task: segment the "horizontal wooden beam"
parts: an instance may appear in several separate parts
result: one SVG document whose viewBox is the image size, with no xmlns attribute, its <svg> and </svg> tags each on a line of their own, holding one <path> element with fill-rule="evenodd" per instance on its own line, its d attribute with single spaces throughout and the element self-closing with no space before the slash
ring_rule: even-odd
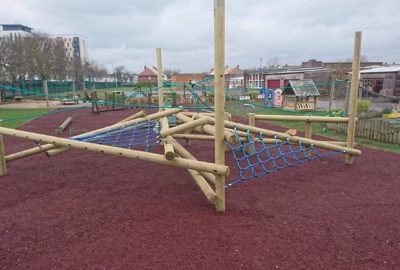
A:
<svg viewBox="0 0 400 270">
<path fill-rule="evenodd" d="M 280 115 L 257 115 L 256 113 L 255 118 L 257 120 L 279 121 L 290 121 L 307 122 L 311 122 L 332 123 L 348 123 L 349 119 L 348 117 L 335 117 L 313 116 L 302 116 Z"/>
<path fill-rule="evenodd" d="M 4 159 L 8 162 L 16 160 L 33 155 L 47 151 L 53 149 L 58 148 L 58 146 L 53 144 L 47 144 L 45 145 L 36 147 L 25 150 L 11 154 L 7 155 Z"/>
<path fill-rule="evenodd" d="M 244 130 L 244 131 L 248 130 L 253 133 L 262 135 L 268 137 L 275 137 L 278 139 L 286 141 L 288 140 L 292 142 L 300 142 L 304 144 L 308 144 L 321 148 L 329 150 L 343 152 L 352 155 L 357 156 L 361 155 L 361 151 L 357 149 L 336 145 L 326 142 L 318 141 L 314 140 L 291 135 L 280 132 L 269 130 L 242 124 L 229 121 L 225 121 L 225 126 L 229 128 L 236 128 L 240 130 Z M 209 121 L 213 123 L 216 120 L 208 117 Z M 195 117 L 202 118 L 207 118 L 204 116 L 199 115 Z"/>
</svg>

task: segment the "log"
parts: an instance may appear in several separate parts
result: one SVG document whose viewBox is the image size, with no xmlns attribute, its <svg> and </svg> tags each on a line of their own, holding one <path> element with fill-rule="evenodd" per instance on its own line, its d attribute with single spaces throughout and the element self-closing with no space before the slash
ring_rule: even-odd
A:
<svg viewBox="0 0 400 270">
<path fill-rule="evenodd" d="M 164 154 L 167 160 L 173 160 L 175 157 L 174 147 L 171 144 L 167 143 L 164 139 Z M 164 132 L 165 131 L 169 129 L 168 119 L 167 117 L 163 117 L 162 119 L 161 117 L 161 127 Z"/>
<path fill-rule="evenodd" d="M 174 139 L 170 137 L 168 137 L 164 140 L 174 146 L 174 148 L 178 154 L 180 156 L 184 158 L 193 160 L 197 160 L 193 155 L 180 144 Z M 215 178 L 214 174 L 206 172 L 200 172 L 201 175 L 214 185 L 215 185 Z"/>
<path fill-rule="evenodd" d="M 13 161 L 16 160 L 33 155 L 44 152 L 49 150 L 58 148 L 58 146 L 56 145 L 51 144 L 47 144 L 45 145 L 36 147 L 25 150 L 8 155 L 5 158 L 7 162 Z"/>
<path fill-rule="evenodd" d="M 225 143 L 224 122 L 225 88 L 225 0 L 215 0 L 214 3 L 214 74 L 215 102 L 214 100 L 215 108 L 215 131 L 216 135 L 215 146 L 215 162 L 221 165 L 225 165 Z M 221 176 L 216 176 L 216 193 L 218 199 L 215 204 L 215 208 L 217 212 L 225 212 L 225 177 Z"/>
<path fill-rule="evenodd" d="M 207 134 L 214 136 L 216 135 L 216 130 L 214 126 L 207 124 L 203 124 L 200 130 L 198 129 L 193 129 L 197 132 L 201 132 L 201 131 Z M 226 130 L 224 130 L 223 134 L 226 141 L 230 142 L 232 144 L 237 143 L 237 136 L 231 132 Z M 187 123 L 189 123 L 193 122 L 193 119 L 186 116 L 182 113 L 178 113 L 177 116 L 177 118 Z M 194 118 L 197 115 L 193 115 Z"/>
<path fill-rule="evenodd" d="M 355 33 L 354 48 L 353 60 L 352 67 L 352 71 L 351 88 L 349 106 L 349 117 L 347 133 L 347 148 L 354 148 L 355 138 L 356 124 L 357 102 L 357 96 L 359 88 L 359 73 L 360 69 L 361 47 L 361 43 L 362 33 L 359 31 Z M 349 165 L 353 163 L 353 158 L 350 153 L 345 155 L 345 164 Z"/>
<path fill-rule="evenodd" d="M 159 112 L 140 118 L 138 118 L 124 122 L 117 123 L 113 125 L 88 132 L 75 136 L 71 138 L 76 138 L 82 136 L 86 136 L 108 131 L 122 127 L 122 126 L 134 124 L 151 120 L 155 120 L 181 111 L 184 109 L 178 108 L 173 108 L 175 109 L 164 110 L 166 111 Z M 59 148 L 61 149 L 55 149 L 47 151 L 47 156 L 53 156 L 61 153 L 68 150 L 69 149 L 63 148 Z"/>
<path fill-rule="evenodd" d="M 3 137 L 4 136 L 0 135 L 0 176 L 3 176 L 7 174 L 7 165 L 5 157 L 5 150 L 4 146 Z"/>
<path fill-rule="evenodd" d="M 180 158 L 176 158 L 173 160 L 167 160 L 164 155 L 140 151 L 136 150 L 132 150 L 102 145 L 78 141 L 46 135 L 0 127 L 0 134 L 8 135 L 35 141 L 43 142 L 69 148 L 73 148 L 108 154 L 118 156 L 147 161 L 168 165 L 186 168 L 200 171 L 204 171 L 224 176 L 229 174 L 229 167 L 217 164 Z"/>
<path fill-rule="evenodd" d="M 168 136 L 178 133 L 184 132 L 184 131 L 192 129 L 192 128 L 204 125 L 208 123 L 208 118 L 203 118 L 196 120 L 182 124 L 178 126 L 160 132 L 161 137 L 165 138 Z"/>
<path fill-rule="evenodd" d="M 348 117 L 335 117 L 313 116 L 302 116 L 282 115 L 255 115 L 255 119 L 257 120 L 278 121 L 288 121 L 307 122 L 311 122 L 330 123 L 348 123 L 349 119 Z"/>
<path fill-rule="evenodd" d="M 260 134 L 267 137 L 275 137 L 275 136 L 279 139 L 287 141 L 288 140 L 294 142 L 300 142 L 303 144 L 311 144 L 315 147 L 318 147 L 324 149 L 335 151 L 343 152 L 347 154 L 357 156 L 361 155 L 361 151 L 357 149 L 335 145 L 325 142 L 318 141 L 316 140 L 308 139 L 279 132 L 269 130 L 256 127 L 253 127 L 246 125 L 229 121 L 225 121 L 225 126 L 229 128 L 236 128 L 240 130 L 248 130 L 256 134 Z M 208 118 L 210 122 L 214 122 L 213 118 Z M 197 116 L 201 118 L 205 118 L 207 117 L 201 116 Z"/>
<path fill-rule="evenodd" d="M 70 125 L 73 120 L 73 116 L 68 117 L 58 128 L 57 127 L 55 132 L 57 135 L 61 135 L 61 133 Z"/>
<path fill-rule="evenodd" d="M 176 139 L 198 140 L 209 140 L 213 141 L 215 140 L 215 136 L 210 135 L 192 134 L 175 134 L 171 136 Z"/>
<path fill-rule="evenodd" d="M 217 200 L 217 196 L 215 192 L 210 186 L 203 176 L 197 171 L 190 169 L 188 169 L 188 171 L 203 193 L 206 196 L 207 200 L 213 204 L 215 204 Z"/>
<path fill-rule="evenodd" d="M 119 123 L 125 122 L 139 118 L 142 118 L 146 116 L 146 113 L 142 110 L 118 122 Z"/>
</svg>

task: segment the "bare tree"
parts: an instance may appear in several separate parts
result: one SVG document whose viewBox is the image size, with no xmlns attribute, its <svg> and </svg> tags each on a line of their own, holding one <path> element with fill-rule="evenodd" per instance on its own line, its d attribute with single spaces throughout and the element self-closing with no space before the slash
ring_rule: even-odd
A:
<svg viewBox="0 0 400 270">
<path fill-rule="evenodd" d="M 0 70 L 2 70 L 3 76 L 13 84 L 21 85 L 22 81 L 28 76 L 30 64 L 29 51 L 29 47 L 27 43 L 23 39 L 19 38 L 4 37 L 0 39 Z"/>
<path fill-rule="evenodd" d="M 269 58 L 267 62 L 268 67 L 270 68 L 274 68 L 279 67 L 280 63 L 279 58 L 277 57 L 271 57 L 273 58 Z"/>
<path fill-rule="evenodd" d="M 44 93 L 46 97 L 47 106 L 49 106 L 48 95 L 48 87 L 47 83 L 51 76 L 53 72 L 55 65 L 55 47 L 53 42 L 47 35 L 43 34 L 35 34 L 34 36 L 29 38 L 32 48 L 31 55 L 33 63 L 33 69 L 34 73 L 42 80 Z"/>
<path fill-rule="evenodd" d="M 68 58 L 66 54 L 66 51 L 64 43 L 62 40 L 56 39 L 54 43 L 54 58 L 55 56 L 53 74 L 56 80 L 65 80 L 67 76 L 68 72 L 67 71 L 68 61 L 69 63 Z"/>
<path fill-rule="evenodd" d="M 175 75 L 180 73 L 180 70 L 178 69 L 169 68 L 165 68 L 163 71 L 163 73 L 168 77 L 166 78 L 171 78 L 172 75 Z"/>
</svg>

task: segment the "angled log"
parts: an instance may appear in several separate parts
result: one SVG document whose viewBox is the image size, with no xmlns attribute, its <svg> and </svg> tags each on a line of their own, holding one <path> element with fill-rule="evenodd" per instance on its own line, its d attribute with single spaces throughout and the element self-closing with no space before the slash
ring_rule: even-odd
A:
<svg viewBox="0 0 400 270">
<path fill-rule="evenodd" d="M 140 151 L 136 150 L 132 150 L 102 145 L 78 141 L 46 135 L 0 127 L 0 134 L 22 138 L 34 141 L 44 142 L 69 148 L 73 148 L 102 153 L 118 156 L 147 161 L 189 169 L 208 172 L 218 175 L 223 175 L 225 176 L 229 174 L 229 167 L 222 165 L 206 162 L 187 159 L 177 157 L 173 160 L 167 160 L 164 155 Z"/>
</svg>

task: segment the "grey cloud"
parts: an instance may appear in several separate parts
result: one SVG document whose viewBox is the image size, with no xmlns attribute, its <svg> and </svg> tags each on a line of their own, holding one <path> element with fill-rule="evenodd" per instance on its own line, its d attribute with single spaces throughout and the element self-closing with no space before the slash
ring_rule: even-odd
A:
<svg viewBox="0 0 400 270">
<path fill-rule="evenodd" d="M 110 1 L 80 1 L 76 0 L 62 1 L 32 0 L 21 1 L 1 0 L 0 18 L 2 23 L 27 22 L 34 28 L 51 33 L 80 33 L 88 38 L 90 56 L 106 66 L 125 64 L 129 69 L 139 72 L 143 65 L 155 65 L 155 47 L 163 48 L 164 66 L 187 71 L 205 71 L 213 66 L 213 0 L 160 0 L 134 1 L 130 0 Z M 400 39 L 400 31 L 396 30 L 400 22 L 400 7 L 397 0 L 376 1 L 368 0 L 347 1 L 343 0 L 268 0 L 231 0 L 226 2 L 226 64 L 247 67 L 258 66 L 260 57 L 264 58 L 264 64 L 270 57 L 278 57 L 282 63 L 295 64 L 312 57 L 326 61 L 334 61 L 352 56 L 354 31 L 363 30 L 363 54 L 368 56 L 370 60 L 393 61 L 400 62 L 400 50 L 397 44 Z"/>
</svg>

